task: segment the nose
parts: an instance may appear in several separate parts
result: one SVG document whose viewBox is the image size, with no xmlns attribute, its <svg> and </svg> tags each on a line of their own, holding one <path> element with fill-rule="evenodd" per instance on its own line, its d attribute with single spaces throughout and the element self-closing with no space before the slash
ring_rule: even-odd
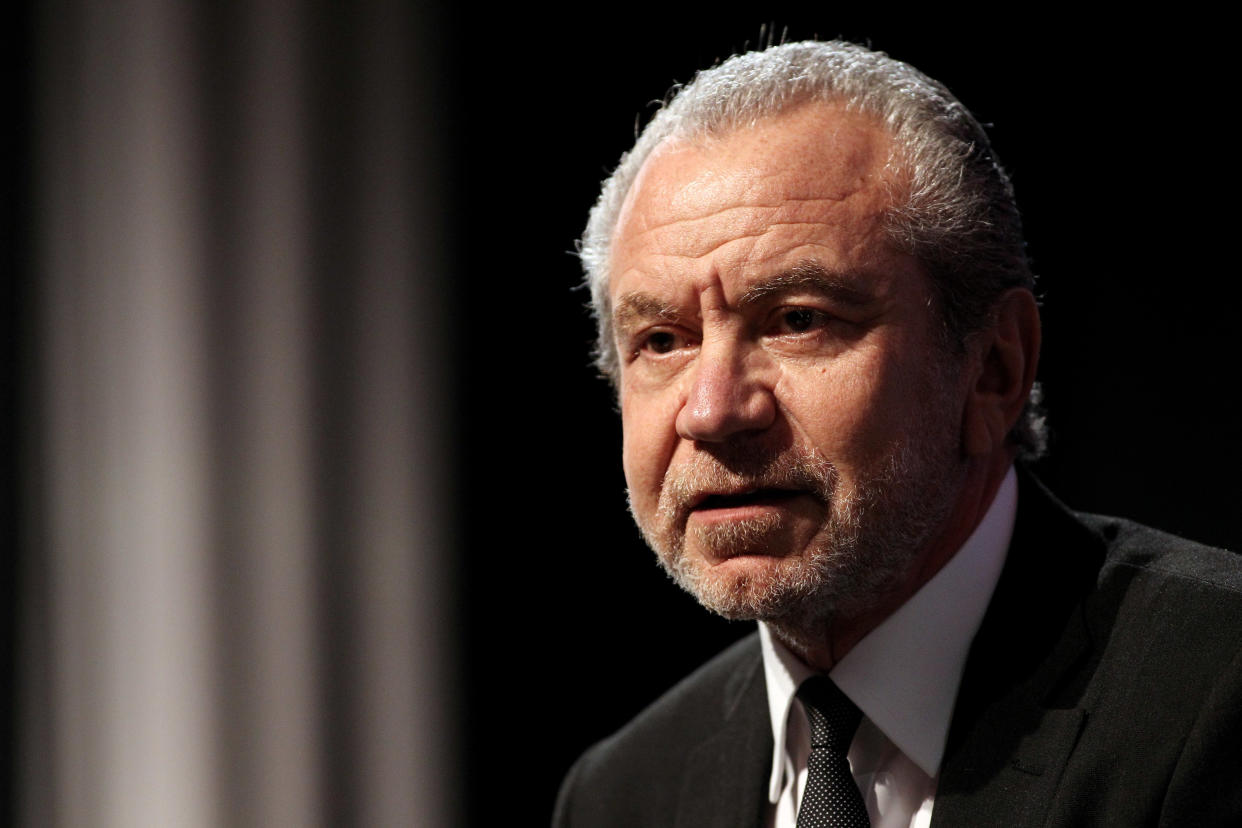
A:
<svg viewBox="0 0 1242 828">
<path fill-rule="evenodd" d="M 707 442 L 721 442 L 741 433 L 765 430 L 775 422 L 777 406 L 773 392 L 756 367 L 748 367 L 744 349 L 735 343 L 705 341 L 699 354 L 685 402 L 678 413 L 676 421 L 677 433 L 684 439 Z"/>
</svg>

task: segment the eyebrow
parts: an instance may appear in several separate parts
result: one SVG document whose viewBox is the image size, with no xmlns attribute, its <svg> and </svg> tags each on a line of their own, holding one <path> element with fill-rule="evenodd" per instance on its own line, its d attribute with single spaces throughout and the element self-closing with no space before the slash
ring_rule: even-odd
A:
<svg viewBox="0 0 1242 828">
<path fill-rule="evenodd" d="M 847 306 L 864 306 L 873 302 L 876 298 L 873 292 L 862 287 L 858 280 L 845 273 L 831 270 L 813 260 L 805 260 L 782 272 L 765 279 L 746 290 L 737 301 L 738 308 L 754 304 L 767 298 L 771 295 L 801 290 L 817 293 Z"/>
<path fill-rule="evenodd" d="M 771 296 L 801 290 L 820 294 L 844 305 L 863 308 L 876 300 L 874 293 L 863 288 L 857 279 L 845 273 L 834 271 L 813 260 L 804 260 L 786 270 L 764 279 L 748 288 L 735 303 L 739 309 L 761 302 Z M 666 322 L 678 322 L 684 315 L 676 305 L 644 292 L 630 292 L 619 296 L 612 313 L 613 323 L 619 331 L 638 321 L 656 319 Z"/>
<path fill-rule="evenodd" d="M 612 313 L 614 325 L 622 330 L 637 320 L 658 319 L 668 322 L 676 322 L 681 316 L 675 306 L 646 293 L 632 292 L 620 296 Z"/>
</svg>

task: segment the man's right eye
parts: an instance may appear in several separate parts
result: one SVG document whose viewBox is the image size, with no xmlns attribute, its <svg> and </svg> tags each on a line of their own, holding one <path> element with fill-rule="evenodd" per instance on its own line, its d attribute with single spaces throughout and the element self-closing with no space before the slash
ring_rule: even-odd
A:
<svg viewBox="0 0 1242 828">
<path fill-rule="evenodd" d="M 658 354 L 668 353 L 676 349 L 681 343 L 681 337 L 670 331 L 654 331 L 647 334 L 640 344 L 640 350 L 646 350 Z"/>
<path fill-rule="evenodd" d="M 675 326 L 650 327 L 627 336 L 624 348 L 628 360 L 648 359 L 685 354 L 698 345 L 698 338 L 692 333 Z M 667 360 L 660 359 L 661 364 Z"/>
</svg>

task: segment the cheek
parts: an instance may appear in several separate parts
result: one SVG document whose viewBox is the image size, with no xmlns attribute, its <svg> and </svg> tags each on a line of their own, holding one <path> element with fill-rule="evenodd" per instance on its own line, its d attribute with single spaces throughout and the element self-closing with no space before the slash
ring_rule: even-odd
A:
<svg viewBox="0 0 1242 828">
<path fill-rule="evenodd" d="M 676 408 L 665 403 L 642 395 L 627 394 L 623 389 L 621 403 L 623 434 L 623 466 L 627 484 L 635 507 L 641 509 L 654 509 L 658 500 L 660 486 L 668 467 L 677 442 L 675 427 Z"/>
<path fill-rule="evenodd" d="M 783 377 L 778 393 L 795 428 L 829 460 L 845 472 L 853 466 L 866 465 L 868 460 L 891 443 L 905 418 L 905 403 L 902 389 L 906 381 L 881 360 L 857 359 L 818 366 Z"/>
</svg>

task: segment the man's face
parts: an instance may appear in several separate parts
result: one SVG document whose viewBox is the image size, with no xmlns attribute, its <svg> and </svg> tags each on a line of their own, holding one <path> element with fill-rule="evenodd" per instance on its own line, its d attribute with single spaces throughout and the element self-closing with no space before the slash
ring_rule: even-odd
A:
<svg viewBox="0 0 1242 828">
<path fill-rule="evenodd" d="M 917 260 L 893 250 L 884 235 L 884 213 L 901 183 L 886 166 L 893 146 L 887 134 L 864 116 L 814 104 L 715 139 L 665 144 L 647 161 L 623 208 L 612 246 L 610 289 L 619 356 L 625 470 L 633 514 L 666 569 L 705 605 L 727 616 L 775 620 L 864 611 L 908 577 L 928 536 L 943 522 L 956 496 L 961 465 L 960 428 L 963 395 L 954 362 L 940 343 L 932 286 Z"/>
</svg>

